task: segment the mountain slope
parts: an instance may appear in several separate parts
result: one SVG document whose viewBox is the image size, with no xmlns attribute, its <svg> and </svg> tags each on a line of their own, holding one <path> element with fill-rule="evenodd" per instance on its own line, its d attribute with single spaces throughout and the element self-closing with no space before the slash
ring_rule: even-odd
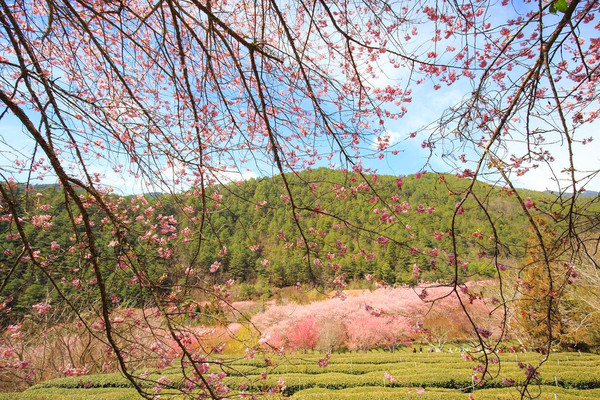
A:
<svg viewBox="0 0 600 400">
<path fill-rule="evenodd" d="M 251 282 L 260 278 L 271 285 L 286 286 L 301 282 L 329 285 L 342 274 L 349 280 L 362 278 L 368 273 L 389 283 L 413 283 L 419 280 L 449 280 L 454 276 L 453 254 L 458 253 L 461 280 L 494 276 L 497 268 L 491 255 L 498 254 L 501 262 L 510 263 L 522 259 L 525 253 L 528 223 L 519 204 L 508 190 L 449 175 L 426 174 L 404 177 L 365 175 L 321 168 L 286 177 L 286 183 L 280 176 L 206 188 L 205 192 L 194 190 L 175 196 L 107 196 L 105 200 L 124 223 L 121 227 L 127 234 L 127 243 L 116 242 L 114 233 L 116 228 L 96 203 L 82 191 L 81 198 L 88 204 L 103 273 L 106 278 L 109 292 L 134 304 L 145 301 L 138 281 L 158 282 L 168 293 L 170 285 L 188 280 L 192 270 L 195 280 L 216 283 L 228 281 Z M 7 283 L 6 292 L 14 297 L 12 307 L 18 312 L 28 312 L 30 305 L 56 297 L 56 288 L 50 284 L 50 276 L 67 295 L 93 289 L 93 274 L 86 259 L 83 229 L 72 204 L 66 204 L 59 187 L 35 188 L 26 199 L 23 190 L 14 190 L 14 199 L 25 218 L 23 222 L 29 241 L 51 265 L 46 274 L 22 260 Z M 14 225 L 5 217 L 0 223 L 1 271 L 6 271 L 22 247 Z M 455 207 L 462 197 L 464 189 L 474 183 L 473 195 L 463 204 L 451 231 Z M 525 192 L 535 203 L 550 202 L 553 197 L 545 193 Z M 132 254 L 144 274 L 126 266 L 124 259 Z M 68 217 L 73 212 L 74 224 Z"/>
</svg>

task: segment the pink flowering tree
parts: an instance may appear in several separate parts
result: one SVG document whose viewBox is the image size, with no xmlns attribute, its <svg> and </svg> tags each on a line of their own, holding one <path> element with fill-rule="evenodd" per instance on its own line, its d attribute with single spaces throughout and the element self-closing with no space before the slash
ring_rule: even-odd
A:
<svg viewBox="0 0 600 400">
<path fill-rule="evenodd" d="M 415 341 L 416 337 L 414 330 L 409 324 L 409 320 L 406 318 L 401 318 L 397 316 L 395 317 L 387 318 L 382 325 L 383 343 L 386 349 L 393 352 L 403 346 L 411 346 L 414 341 Z"/>
<path fill-rule="evenodd" d="M 347 341 L 348 350 L 361 351 L 367 352 L 366 351 L 383 345 L 384 341 L 384 336 L 381 321 L 367 316 L 361 316 L 359 317 L 349 318 L 346 326 L 348 338 Z"/>
<path fill-rule="evenodd" d="M 320 335 L 319 328 L 314 318 L 309 317 L 295 323 L 294 325 L 290 326 L 290 329 L 287 335 L 288 343 L 289 348 L 293 350 L 301 350 L 305 352 L 308 350 L 314 350 L 317 344 Z"/>
<path fill-rule="evenodd" d="M 496 188 L 477 184 L 482 180 L 503 186 L 529 225 L 540 260 L 546 271 L 546 308 L 552 311 L 570 277 L 558 278 L 550 272 L 556 263 L 575 264 L 584 258 L 597 266 L 589 233 L 597 229 L 596 199 L 579 198 L 598 173 L 598 165 L 585 166 L 575 154 L 592 141 L 589 132 L 598 117 L 599 48 L 596 0 L 525 2 L 515 7 L 507 1 L 409 2 L 366 1 L 260 2 L 164 1 L 160 2 L 0 1 L 0 122 L 10 127 L 12 137 L 3 136 L 0 194 L 0 221 L 6 241 L 1 253 L 0 312 L 7 327 L 23 269 L 51 289 L 53 306 L 69 314 L 64 321 L 87 330 L 114 356 L 115 365 L 141 394 L 152 398 L 133 371 L 145 360 L 174 363 L 185 370 L 185 382 L 156 381 L 155 392 L 177 391 L 184 396 L 196 389 L 215 399 L 231 394 L 221 377 L 207 379 L 207 360 L 217 360 L 222 346 L 201 346 L 203 333 L 186 322 L 207 319 L 213 324 L 223 324 L 221 308 L 229 309 L 231 280 L 222 279 L 230 254 L 222 242 L 225 229 L 245 231 L 249 254 L 236 253 L 244 263 L 266 271 L 279 267 L 261 253 L 265 244 L 252 242 L 257 226 L 229 227 L 220 218 L 225 211 L 236 214 L 225 194 L 241 198 L 258 213 L 272 206 L 260 192 L 244 193 L 242 181 L 250 175 L 278 175 L 279 199 L 291 228 L 278 234 L 278 250 L 296 249 L 293 261 L 311 284 L 319 283 L 323 268 L 333 275 L 329 283 L 341 296 L 348 279 L 338 256 L 363 266 L 382 254 L 362 248 L 361 240 L 380 247 L 397 245 L 400 255 L 420 257 L 410 273 L 415 283 L 432 271 L 445 271 L 445 296 L 455 298 L 481 348 L 495 348 L 488 334 L 469 313 L 469 303 L 482 298 L 461 282 L 472 275 L 474 261 L 494 267 L 498 289 L 497 307 L 509 315 L 504 283 L 510 272 L 517 276 L 527 265 L 511 265 L 510 233 L 497 229 L 504 211 L 492 206 Z M 430 152 L 430 160 L 443 160 L 462 182 L 454 186 L 439 177 L 455 207 L 447 222 L 427 233 L 410 226 L 406 214 L 436 219 L 436 205 L 400 198 L 407 183 L 398 179 L 395 193 L 379 192 L 375 164 L 403 153 L 391 125 L 410 114 L 409 106 L 421 89 L 426 90 L 428 106 L 445 88 L 469 88 L 432 121 L 403 135 Z M 312 166 L 342 167 L 347 179 L 320 188 L 316 181 L 301 184 L 309 199 L 299 200 L 290 181 Z M 516 183 L 519 178 L 538 171 L 555 178 L 553 198 L 535 202 Z M 371 208 L 378 222 L 370 224 L 327 209 L 345 198 L 359 199 Z M 555 220 L 562 248 L 548 251 L 535 216 Z M 38 182 L 56 182 L 55 207 L 31 186 Z M 124 327 L 142 326 L 152 346 L 140 348 L 137 337 L 124 335 Z M 168 196 L 152 202 L 153 196 L 115 196 L 113 188 L 130 185 L 129 192 L 163 193 Z M 314 221 L 329 221 L 332 229 L 344 230 L 343 240 L 327 242 L 327 232 Z M 478 212 L 483 216 L 476 231 L 465 232 L 461 222 Z M 373 279 L 380 286 L 395 273 L 388 264 Z M 545 346 L 548 354 L 556 336 L 548 317 Z M 39 293 L 27 293 L 36 300 L 34 314 L 47 311 Z M 123 302 L 136 300 L 140 310 L 125 314 Z M 127 300 L 113 293 L 117 286 L 126 284 Z M 401 236 L 387 234 L 394 224 L 405 227 Z M 412 243 L 425 234 L 431 241 L 419 247 Z M 481 379 L 490 376 L 485 353 Z M 247 353 L 269 348 L 259 343 Z M 423 301 L 437 301 L 433 293 Z M 550 145 L 563 142 L 562 150 Z M 432 161 L 431 169 L 443 167 Z"/>
</svg>

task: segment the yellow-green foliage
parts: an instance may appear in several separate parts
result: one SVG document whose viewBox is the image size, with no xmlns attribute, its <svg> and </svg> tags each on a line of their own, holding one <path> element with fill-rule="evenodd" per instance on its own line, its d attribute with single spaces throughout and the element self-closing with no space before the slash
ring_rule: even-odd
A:
<svg viewBox="0 0 600 400">
<path fill-rule="evenodd" d="M 95 388 L 77 390 L 60 388 L 40 388 L 38 389 L 30 389 L 22 393 L 10 393 L 0 394 L 0 400 L 78 400 L 135 400 L 143 398 L 133 389 Z"/>
<path fill-rule="evenodd" d="M 257 333 L 256 330 L 251 328 L 244 324 L 242 324 L 239 330 L 232 339 L 229 340 L 226 345 L 224 351 L 225 354 L 241 354 L 247 348 L 257 345 L 258 341 L 260 337 Z"/>
<path fill-rule="evenodd" d="M 404 387 L 398 388 L 364 387 L 339 390 L 317 389 L 309 389 L 303 390 L 295 394 L 291 399 L 298 400 L 395 400 L 415 399 L 426 400 L 465 400 L 467 396 L 463 393 L 457 391 L 440 389 L 427 389 L 423 392 L 417 392 L 418 388 L 408 388 Z M 600 390 L 569 390 L 548 386 L 538 387 L 542 395 L 537 399 L 544 400 L 554 400 L 558 398 L 562 400 L 595 399 L 600 398 Z M 516 396 L 515 390 L 501 389 L 484 389 L 472 392 L 474 397 L 479 400 L 491 399 L 498 400 L 513 400 Z M 533 394 L 538 393 L 534 389 Z"/>
</svg>

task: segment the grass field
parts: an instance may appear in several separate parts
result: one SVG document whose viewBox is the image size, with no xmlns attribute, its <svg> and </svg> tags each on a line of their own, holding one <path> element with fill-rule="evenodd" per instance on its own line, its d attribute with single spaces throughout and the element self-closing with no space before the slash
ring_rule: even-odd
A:
<svg viewBox="0 0 600 400">
<path fill-rule="evenodd" d="M 346 399 L 350 400 L 389 399 L 467 399 L 469 393 L 476 399 L 518 399 L 517 389 L 504 386 L 501 377 L 512 379 L 518 384 L 524 380 L 525 375 L 516 362 L 533 363 L 539 358 L 539 354 L 504 354 L 501 358 L 501 374 L 495 379 L 487 382 L 483 387 L 476 390 L 468 389 L 472 381 L 474 363 L 464 361 L 459 354 L 437 353 L 416 354 L 405 352 L 389 353 L 383 352 L 333 354 L 329 366 L 322 368 L 318 366 L 319 354 L 299 354 L 273 360 L 278 366 L 267 367 L 263 358 L 230 360 L 235 369 L 230 371 L 224 382 L 232 389 L 231 394 L 237 393 L 240 384 L 245 383 L 249 392 L 258 394 L 266 388 L 274 386 L 281 377 L 286 385 L 285 395 L 298 400 L 323 400 Z M 558 353 L 552 355 L 541 371 L 540 381 L 531 387 L 531 395 L 541 399 L 600 399 L 600 356 L 590 354 Z M 121 400 L 140 398 L 127 380 L 117 374 L 105 374 L 56 379 L 39 384 L 21 393 L 0 394 L 0 400 L 60 400 L 65 399 L 98 400 L 102 399 Z M 151 375 L 155 379 L 161 376 L 166 376 L 176 382 L 181 378 L 176 369 L 167 369 Z M 394 384 L 384 377 L 386 373 L 394 376 Z M 260 375 L 264 369 L 269 373 L 264 381 Z M 172 398 L 168 392 L 163 392 L 161 398 Z M 148 383 L 147 388 L 150 393 L 153 385 Z"/>
</svg>

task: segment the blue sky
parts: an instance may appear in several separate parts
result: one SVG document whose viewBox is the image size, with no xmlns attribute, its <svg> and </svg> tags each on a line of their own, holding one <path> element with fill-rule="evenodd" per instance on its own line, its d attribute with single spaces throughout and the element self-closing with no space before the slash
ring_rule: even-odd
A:
<svg viewBox="0 0 600 400">
<path fill-rule="evenodd" d="M 443 161 L 437 149 L 431 159 L 429 150 L 421 147 L 422 140 L 427 139 L 428 133 L 424 128 L 436 121 L 446 108 L 455 104 L 472 90 L 466 82 L 435 91 L 426 85 L 414 87 L 412 102 L 407 104 L 408 112 L 405 117 L 394 121 L 387 121 L 386 128 L 393 144 L 391 150 L 400 150 L 397 155 L 389 155 L 382 160 L 371 158 L 363 159 L 364 167 L 377 169 L 380 174 L 409 175 L 425 169 L 441 172 L 451 172 L 451 168 Z M 17 152 L 21 153 L 20 159 L 27 159 L 33 150 L 33 143 L 16 118 L 8 114 L 0 123 L 0 135 L 1 141 L 0 163 L 4 172 L 11 171 L 12 159 Z M 140 179 L 127 174 L 123 175 L 117 174 L 99 159 L 92 167 L 93 171 L 101 173 L 109 184 L 115 188 L 117 193 L 125 194 L 161 190 L 161 187 L 148 187 Z M 548 167 L 543 165 L 514 180 L 517 187 L 539 190 L 557 190 L 557 186 Z M 600 166 L 600 140 L 595 140 L 586 145 L 575 144 L 575 162 L 578 170 L 595 170 Z M 244 164 L 237 172 L 231 171 L 223 174 L 224 180 L 236 180 L 274 174 L 276 170 L 273 165 L 258 161 Z M 557 143 L 549 147 L 556 158 L 553 168 L 558 177 L 568 178 L 568 173 L 560 172 L 568 166 L 564 145 Z M 579 128 L 579 137 L 597 137 L 600 130 L 600 124 L 596 122 Z M 584 186 L 589 190 L 600 191 L 600 180 L 596 178 Z M 510 150 L 518 155 L 524 151 L 523 146 L 515 143 L 509 146 Z M 27 171 L 13 174 L 17 180 L 24 181 L 27 175 Z M 50 172 L 41 184 L 55 182 L 54 176 Z M 415 138 L 410 138 L 411 132 L 419 132 Z M 336 168 L 341 165 L 337 161 Z M 169 170 L 164 173 L 169 176 Z"/>
<path fill-rule="evenodd" d="M 460 155 L 453 152 L 441 155 L 445 150 L 439 145 L 431 155 L 429 149 L 423 149 L 420 144 L 430 136 L 430 129 L 445 111 L 470 95 L 473 90 L 472 82 L 465 79 L 449 87 L 444 85 L 438 90 L 433 90 L 432 84 L 412 85 L 412 102 L 404 104 L 409 111 L 402 119 L 386 121 L 385 128 L 393 145 L 390 150 L 399 150 L 397 155 L 391 154 L 382 160 L 367 157 L 362 160 L 365 168 L 375 168 L 380 174 L 407 175 L 426 169 L 441 172 L 452 172 L 452 168 L 446 161 L 457 161 Z M 33 143 L 16 118 L 8 114 L 0 121 L 0 169 L 5 176 L 13 175 L 19 182 L 27 178 L 27 171 L 18 172 L 13 165 L 14 157 L 27 161 L 33 151 Z M 512 176 L 517 187 L 539 190 L 557 190 L 565 184 L 559 180 L 570 177 L 565 170 L 569 165 L 564 145 L 557 136 L 548 147 L 556 159 L 550 167 L 543 164 L 521 176 Z M 116 173 L 101 158 L 90 163 L 90 170 L 103 176 L 105 182 L 115 188 L 115 192 L 124 194 L 164 190 L 161 186 L 148 186 L 140 176 Z M 222 171 L 219 177 L 225 181 L 231 181 L 260 176 L 267 176 L 277 173 L 275 166 L 259 159 L 240 164 L 238 171 Z M 600 140 L 594 140 L 585 146 L 576 143 L 574 147 L 576 169 L 583 171 L 600 169 Z M 406 84 L 411 72 L 385 63 L 379 66 L 381 70 L 378 78 L 370 80 L 369 84 L 374 87 L 382 87 L 388 84 Z M 177 179 L 177 171 L 183 169 L 183 165 L 166 166 L 165 162 L 159 160 L 156 165 L 167 179 L 173 181 Z M 600 122 L 580 126 L 576 138 L 597 137 L 600 129 Z M 506 159 L 513 155 L 518 159 L 526 150 L 521 142 L 507 143 Z M 427 52 L 432 47 L 416 41 L 403 43 L 409 51 Z M 491 19 L 505 18 L 511 12 L 520 15 L 524 10 L 507 7 Z M 600 191 L 600 179 L 596 177 L 585 184 L 586 189 Z M 468 160 L 477 161 L 476 151 L 467 149 L 459 151 L 465 153 Z M 365 154 L 373 151 L 372 143 L 367 142 L 362 144 Z M 52 183 L 56 178 L 49 172 L 42 183 Z M 425 24 L 419 28 L 425 32 L 433 26 Z M 324 147 L 317 150 L 322 153 L 328 153 L 329 149 Z M 472 168 L 474 163 L 466 163 L 463 168 Z M 128 168 L 127 161 L 123 159 L 124 171 Z M 409 138 L 412 132 L 418 132 L 415 138 Z M 446 42 L 434 46 L 446 47 Z M 179 189 L 185 189 L 185 184 L 181 184 Z M 322 165 L 326 166 L 330 163 L 323 161 Z M 372 137 L 370 142 L 375 142 L 376 138 Z M 594 35 L 598 32 L 587 32 Z"/>
</svg>

